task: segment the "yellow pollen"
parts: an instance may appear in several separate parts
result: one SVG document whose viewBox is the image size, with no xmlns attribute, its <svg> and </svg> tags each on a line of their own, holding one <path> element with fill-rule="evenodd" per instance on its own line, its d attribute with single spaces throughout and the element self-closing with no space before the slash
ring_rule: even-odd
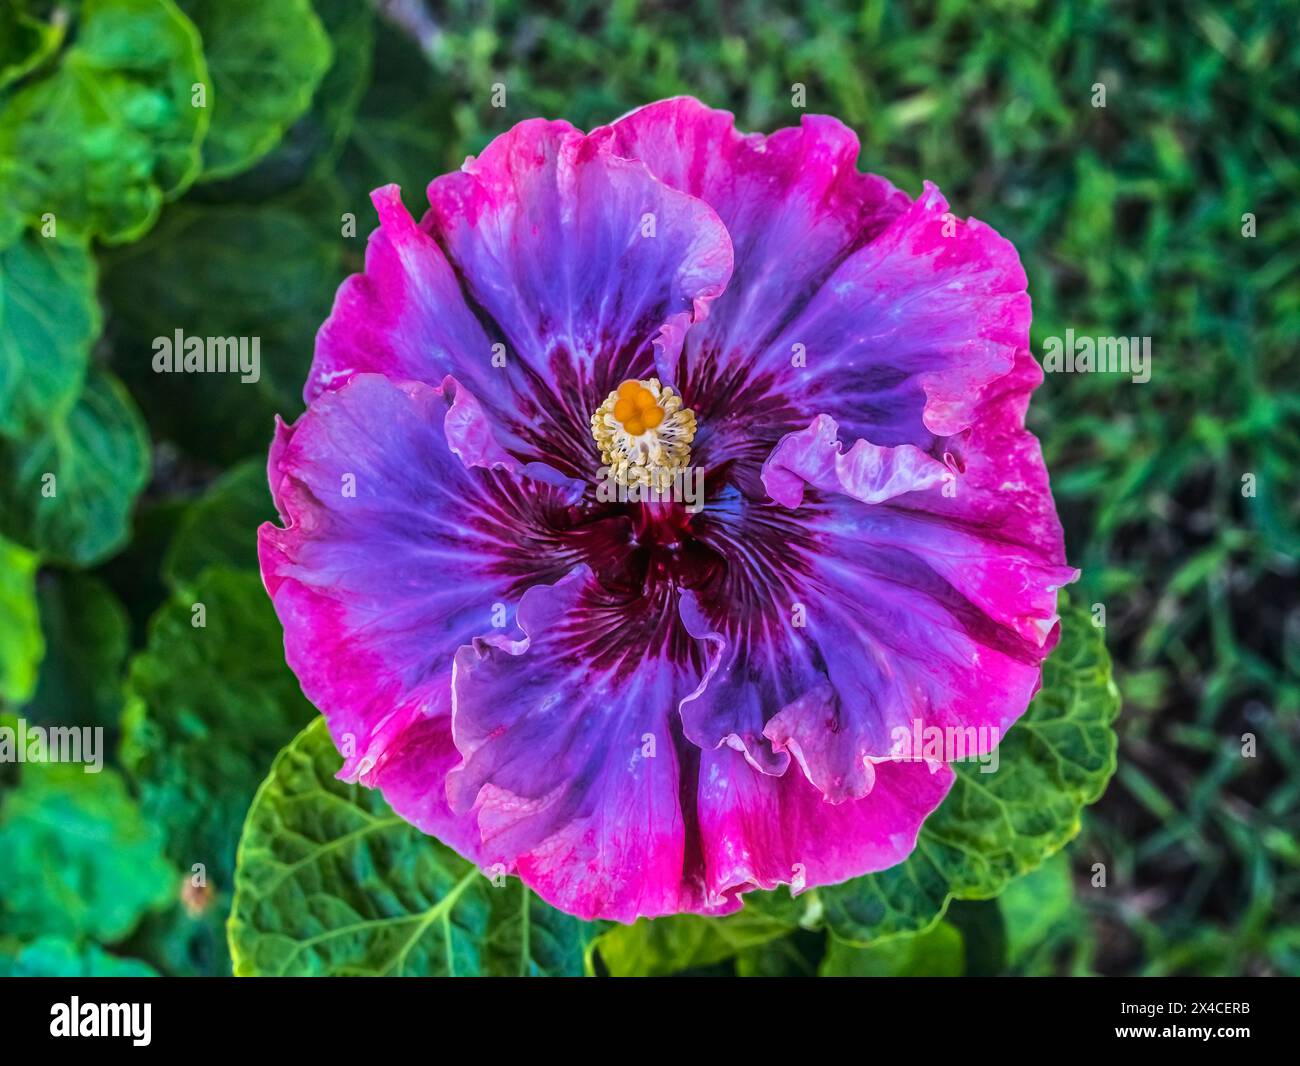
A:
<svg viewBox="0 0 1300 1066">
<path fill-rule="evenodd" d="M 656 377 L 643 381 L 627 380 L 611 393 L 592 416 L 592 433 L 601 453 L 601 461 L 612 476 L 623 485 L 646 485 L 661 491 L 669 487 L 678 472 L 685 470 L 690 460 L 690 445 L 696 430 L 695 418 L 671 387 L 663 386 Z"/>
</svg>

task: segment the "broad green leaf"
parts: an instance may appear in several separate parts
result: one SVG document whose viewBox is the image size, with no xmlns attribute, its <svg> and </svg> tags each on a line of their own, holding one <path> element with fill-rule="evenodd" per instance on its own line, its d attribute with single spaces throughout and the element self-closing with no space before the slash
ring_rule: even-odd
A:
<svg viewBox="0 0 1300 1066">
<path fill-rule="evenodd" d="M 95 294 L 96 276 L 94 261 L 85 241 L 45 238 L 28 229 L 0 250 L 0 435 L 21 436 L 36 432 L 40 427 L 65 414 L 81 390 L 91 347 L 100 330 L 100 314 Z"/>
<path fill-rule="evenodd" d="M 310 366 L 316 331 L 327 316 L 343 272 L 340 261 L 343 242 L 331 211 L 332 239 L 323 235 L 319 220 L 274 204 L 253 207 L 184 203 L 168 211 L 150 238 L 108 256 L 103 263 L 104 292 L 114 315 L 116 364 L 146 411 L 155 437 L 168 438 L 202 461 L 224 463 L 267 451 L 277 413 L 291 420 L 302 409 L 301 392 Z M 250 372 L 154 372 L 155 339 L 173 340 L 178 329 L 185 338 L 244 338 L 250 358 L 255 340 L 260 359 Z"/>
<path fill-rule="evenodd" d="M 479 965 L 481 974 L 487 976 L 580 976 L 584 974 L 587 951 L 595 934 L 594 926 L 548 905 L 513 876 L 497 884 L 475 882 L 474 888 L 487 896 L 489 906 L 487 933 L 483 938 Z"/>
<path fill-rule="evenodd" d="M 1003 975 L 1006 971 L 1008 962 L 1006 926 L 996 900 L 980 900 L 954 899 L 946 909 L 943 922 L 954 927 L 962 936 L 965 960 L 965 975 L 975 977 Z"/>
<path fill-rule="evenodd" d="M 110 243 L 133 240 L 154 224 L 164 200 L 184 189 L 199 172 L 199 146 L 207 127 L 208 110 L 192 106 L 192 86 L 208 80 L 197 31 L 171 0 L 83 0 L 72 43 L 49 74 L 19 86 L 0 112 L 0 200 L 37 226 L 50 213 L 61 232 L 98 236 Z"/>
<path fill-rule="evenodd" d="M 1009 963 L 1015 964 L 1047 937 L 1056 924 L 1072 913 L 1074 901 L 1069 862 L 1065 852 L 1058 852 L 1037 869 L 1011 882 L 997 899 L 1005 921 Z"/>
<path fill-rule="evenodd" d="M 113 955 L 94 943 L 76 944 L 66 939 L 52 936 L 38 939 L 29 944 L 0 942 L 0 976 L 13 977 L 153 977 L 159 974 L 150 966 L 141 960 Z"/>
<path fill-rule="evenodd" d="M 213 180 L 243 171 L 275 147 L 287 128 L 309 107 L 316 89 L 332 61 L 331 42 L 309 0 L 279 0 L 271 5 L 262 0 L 180 0 L 180 6 L 199 28 L 211 78 L 208 103 L 212 119 L 203 148 L 203 180 Z"/>
<path fill-rule="evenodd" d="M 639 920 L 631 925 L 613 926 L 597 940 L 597 950 L 611 976 L 632 977 L 664 975 L 685 970 L 702 968 L 723 961 L 745 950 L 789 934 L 796 929 L 815 906 L 813 893 L 793 900 L 785 891 L 746 894 L 744 908 L 736 914 L 718 918 L 686 914 Z"/>
<path fill-rule="evenodd" d="M 214 890 L 227 891 L 232 881 L 236 845 L 246 808 L 277 753 L 314 714 L 283 659 L 281 628 L 258 575 L 211 568 L 162 607 L 150 624 L 147 647 L 130 661 L 122 725 L 121 760 L 138 787 L 142 811 L 165 832 L 167 854 L 186 872 L 201 863 Z"/>
<path fill-rule="evenodd" d="M 1117 742 L 1112 726 L 1120 705 L 1102 635 L 1085 611 L 1069 606 L 1063 608 L 1061 642 L 1044 666 L 1043 686 L 1025 714 L 1000 743 L 998 770 L 989 774 L 973 763 L 959 764 L 951 794 L 923 826 L 915 850 L 905 862 L 879 873 L 820 890 L 828 928 L 843 940 L 864 945 L 891 935 L 926 930 L 940 918 L 951 899 L 990 899 L 1014 878 L 1034 868 L 1078 834 L 1081 808 L 1099 798 L 1115 768 Z"/>
<path fill-rule="evenodd" d="M 0 8 L 0 89 L 4 88 L 37 68 L 57 51 L 64 37 L 66 14 L 54 13 L 48 21 L 42 21 L 27 10 L 24 0 L 12 0 Z"/>
<path fill-rule="evenodd" d="M 87 765 L 70 763 L 25 763 L 18 786 L 4 794 L 0 804 L 0 855 L 4 855 L 4 890 L 0 897 L 0 935 L 26 940 L 48 934 L 73 939 L 86 936 L 109 944 L 126 936 L 147 910 L 160 906 L 175 895 L 179 878 L 162 856 L 160 836 L 131 799 L 120 775 L 108 768 L 86 773 Z"/>
<path fill-rule="evenodd" d="M 392 976 L 581 975 L 592 926 L 548 907 L 512 878 L 498 888 L 475 866 L 397 817 L 377 792 L 336 780 L 340 760 L 322 719 L 317 719 L 281 753 L 251 807 L 240 843 L 230 938 L 235 975 L 388 975 Z"/>
<path fill-rule="evenodd" d="M 129 620 L 120 601 L 100 578 L 76 572 L 45 572 L 38 583 L 40 622 L 47 649 L 35 693 L 22 711 L 26 718 L 42 724 L 100 725 L 115 731 L 123 704 L 122 674 L 129 645 Z"/>
<path fill-rule="evenodd" d="M 823 931 L 802 930 L 739 951 L 735 958 L 735 976 L 745 978 L 772 977 L 815 977 L 824 951 L 826 935 Z"/>
<path fill-rule="evenodd" d="M 203 196 L 224 199 L 257 200 L 288 189 L 335 161 L 352 127 L 357 107 L 369 81 L 374 47 L 374 13 L 370 4 L 349 0 L 313 0 L 314 8 L 332 43 L 333 62 L 316 90 L 310 108 L 289 129 L 274 149 L 247 171 L 202 189 Z"/>
<path fill-rule="evenodd" d="M 270 498 L 265 460 L 257 457 L 230 469 L 187 509 L 163 562 L 163 574 L 168 584 L 177 587 L 195 582 L 205 568 L 215 565 L 237 570 L 257 572 L 257 529 L 263 522 L 274 520 L 275 512 Z"/>
<path fill-rule="evenodd" d="M 884 940 L 871 947 L 858 947 L 831 936 L 818 974 L 824 977 L 908 977 L 915 976 L 956 977 L 964 974 L 964 940 L 956 928 L 945 922 L 940 922 L 925 932 L 901 935 Z"/>
<path fill-rule="evenodd" d="M 0 441 L 0 532 L 51 560 L 83 566 L 96 562 L 114 552 L 128 537 L 130 512 L 148 477 L 149 445 L 138 411 L 121 383 L 105 371 L 93 370 L 82 393 L 65 417 L 52 421 L 41 435 L 24 441 Z"/>
<path fill-rule="evenodd" d="M 0 539 L 0 700 L 21 703 L 29 697 L 36 684 L 39 668 L 45 649 L 37 605 L 35 579 L 38 562 L 36 555 L 16 545 Z"/>
</svg>

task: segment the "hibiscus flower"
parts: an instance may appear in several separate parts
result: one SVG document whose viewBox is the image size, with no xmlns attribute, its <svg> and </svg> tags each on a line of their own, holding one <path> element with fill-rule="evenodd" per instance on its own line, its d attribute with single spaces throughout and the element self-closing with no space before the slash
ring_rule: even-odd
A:
<svg viewBox="0 0 1300 1066">
<path fill-rule="evenodd" d="M 283 525 L 259 530 L 261 572 L 284 628 L 287 659 L 345 757 L 340 776 L 379 789 L 399 815 L 491 872 L 515 873 L 551 904 L 588 919 L 734 911 L 748 889 L 831 884 L 901 862 L 952 782 L 949 748 L 919 750 L 909 737 L 972 736 L 966 755 L 984 754 L 1027 707 L 1057 633 L 1057 588 L 1072 580 L 1040 450 L 1023 417 L 1041 373 L 1028 350 L 1030 303 L 1016 250 L 982 222 L 956 219 L 932 184 L 916 199 L 856 168 L 857 138 L 838 121 L 818 115 L 768 136 L 737 133 L 731 116 L 683 97 L 649 105 L 586 135 L 564 122 L 524 121 L 428 188 L 429 211 L 416 223 L 391 185 L 372 194 L 381 225 L 370 237 L 364 272 L 346 280 L 319 335 L 300 420 L 276 428 L 268 475 Z"/>
</svg>

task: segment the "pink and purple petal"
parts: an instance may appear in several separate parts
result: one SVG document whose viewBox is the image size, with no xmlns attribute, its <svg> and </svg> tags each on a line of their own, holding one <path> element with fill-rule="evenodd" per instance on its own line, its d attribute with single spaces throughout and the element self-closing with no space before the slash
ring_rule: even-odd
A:
<svg viewBox="0 0 1300 1066">
<path fill-rule="evenodd" d="M 737 752 L 726 747 L 702 753 L 697 801 L 708 901 L 723 901 L 751 888 L 769 890 L 786 883 L 796 892 L 876 872 L 901 862 L 913 851 L 922 822 L 945 798 L 954 777 L 950 766 L 914 761 L 882 761 L 874 766 L 872 788 L 865 797 L 838 804 L 827 803 L 818 790 L 796 771 L 775 778 L 758 772 Z"/>
<path fill-rule="evenodd" d="M 592 132 L 592 138 L 606 138 L 616 153 L 644 161 L 661 181 L 712 206 L 728 230 L 735 250 L 734 286 L 712 307 L 709 325 L 695 340 L 736 358 L 759 351 L 820 288 L 831 270 L 849 254 L 875 237 L 906 207 L 909 199 L 884 179 L 856 171 L 858 137 L 834 117 L 806 115 L 799 127 L 782 129 L 770 135 L 738 133 L 730 113 L 709 109 L 693 98 L 681 97 L 641 107 L 609 126 Z"/>
<path fill-rule="evenodd" d="M 454 264 L 473 303 L 492 319 L 509 348 L 537 372 L 560 359 L 591 367 L 620 357 L 631 364 L 650 355 L 652 341 L 671 359 L 689 325 L 706 316 L 709 304 L 722 294 L 732 273 L 732 248 L 727 230 L 707 204 L 657 181 L 643 163 L 619 157 L 564 122 L 523 121 L 493 141 L 478 158 L 468 160 L 461 172 L 437 178 L 428 187 L 431 210 L 424 223 Z M 619 370 L 603 374 L 617 385 Z"/>
<path fill-rule="evenodd" d="M 378 373 L 396 381 L 417 380 L 437 387 L 449 373 L 472 385 L 476 371 L 489 360 L 492 342 L 466 302 L 454 269 L 427 231 L 416 223 L 404 205 L 396 184 L 375 189 L 371 196 L 380 224 L 368 237 L 364 272 L 350 276 L 339 288 L 331 313 L 318 332 L 313 362 L 304 390 L 304 399 L 309 405 L 324 393 L 340 387 L 359 374 Z"/>
<path fill-rule="evenodd" d="M 320 334 L 306 394 L 308 400 L 364 371 L 437 384 L 449 373 L 465 384 L 485 406 L 505 447 L 524 460 L 546 462 L 571 476 L 588 476 L 600 463 L 589 432 L 590 413 L 623 379 L 649 376 L 657 348 L 674 357 L 686 333 L 723 291 L 732 271 L 732 250 L 727 232 L 708 205 L 658 182 L 642 163 L 617 157 L 566 123 L 536 120 L 519 123 L 458 172 L 434 180 L 427 189 L 431 208 L 417 226 L 392 185 L 373 194 L 381 224 L 370 239 L 365 272 L 346 281 Z"/>
<path fill-rule="evenodd" d="M 626 921 L 703 907 L 699 880 L 687 878 L 688 827 L 696 812 L 682 809 L 681 773 L 674 738 L 676 705 L 698 682 L 700 653 L 694 642 L 673 625 L 673 604 L 666 595 L 640 602 L 615 599 L 582 566 L 554 585 L 536 585 L 524 595 L 517 618 L 525 637 L 490 636 L 460 650 L 455 662 L 453 738 L 465 761 L 448 776 L 447 793 L 454 812 L 478 819 L 483 860 L 513 870 L 544 899 L 573 914 Z"/>
<path fill-rule="evenodd" d="M 679 363 L 661 368 L 701 419 L 696 460 L 711 470 L 722 469 L 748 493 L 761 497 L 755 470 L 778 439 L 823 412 L 836 419 L 848 440 L 863 438 L 880 447 L 909 444 L 938 456 L 942 438 L 969 425 L 974 401 L 985 386 L 1011 369 L 1015 350 L 1027 344 L 1030 315 L 1024 274 L 1013 247 L 981 222 L 957 220 L 932 184 L 914 202 L 883 179 L 856 171 L 857 138 L 834 118 L 805 115 L 800 126 L 765 136 L 736 133 L 731 116 L 684 97 L 649 105 L 615 122 L 608 133 L 617 150 L 646 161 L 661 179 L 708 202 L 727 226 L 736 251 L 733 282 L 712 309 L 709 320 L 691 332 Z"/>
<path fill-rule="evenodd" d="M 996 383 L 976 407 L 973 427 L 951 439 L 950 466 L 907 446 L 883 450 L 860 440 L 845 453 L 833 420 L 824 416 L 780 441 L 762 475 L 778 500 L 764 505 L 735 492 L 696 517 L 695 534 L 727 560 L 728 569 L 714 585 L 684 594 L 681 614 L 688 631 L 714 645 L 707 684 L 682 707 L 685 735 L 706 749 L 730 744 L 766 773 L 782 772 L 781 755 L 793 758 L 812 783 L 833 803 L 865 796 L 872 786 L 872 763 L 929 729 L 960 740 L 968 757 L 995 747 L 1038 688 L 1041 662 L 1054 644 L 1057 590 L 1078 575 L 1064 563 L 1064 546 L 1036 440 L 1023 427 L 1024 409 L 1041 374 L 1026 351 L 1012 374 Z"/>
<path fill-rule="evenodd" d="M 489 441 L 474 400 L 450 378 L 440 389 L 366 373 L 317 399 L 293 427 L 279 426 L 269 465 L 272 493 L 285 527 L 265 524 L 258 533 L 262 575 L 285 630 L 286 657 L 307 695 L 324 713 L 346 759 L 342 774 L 382 782 L 385 763 L 412 722 L 449 718 L 451 665 L 458 646 L 509 623 L 523 590 L 535 582 L 556 579 L 581 559 L 582 538 L 564 540 L 560 531 L 575 518 L 571 490 L 527 476 Z"/>
</svg>

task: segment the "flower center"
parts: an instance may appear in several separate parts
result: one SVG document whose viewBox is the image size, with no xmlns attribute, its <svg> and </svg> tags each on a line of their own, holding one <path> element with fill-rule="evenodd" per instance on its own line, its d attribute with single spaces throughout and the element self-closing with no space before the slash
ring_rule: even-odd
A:
<svg viewBox="0 0 1300 1066">
<path fill-rule="evenodd" d="M 601 461 L 615 480 L 624 485 L 645 485 L 662 492 L 671 486 L 676 476 L 687 468 L 690 458 L 690 445 L 697 429 L 694 413 L 683 407 L 681 399 L 671 387 L 662 386 L 656 377 L 643 381 L 627 380 L 611 393 L 591 417 L 592 432 L 601 454 Z"/>
</svg>

